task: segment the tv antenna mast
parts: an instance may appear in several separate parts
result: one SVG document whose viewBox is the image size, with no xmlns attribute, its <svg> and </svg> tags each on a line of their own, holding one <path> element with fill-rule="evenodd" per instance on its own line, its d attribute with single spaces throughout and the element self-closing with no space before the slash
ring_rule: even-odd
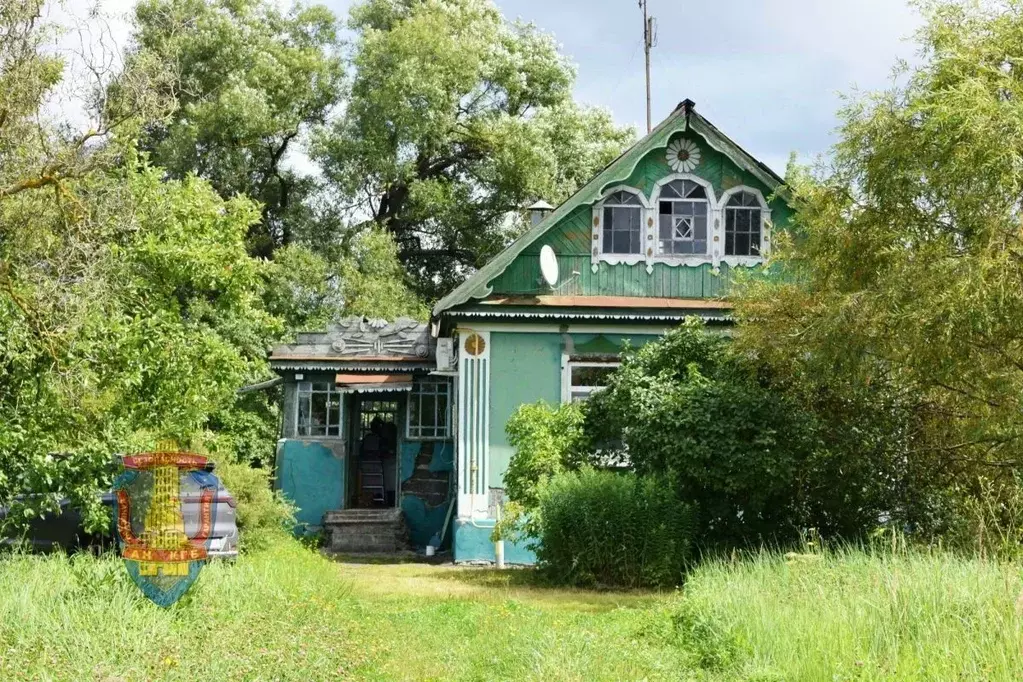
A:
<svg viewBox="0 0 1023 682">
<path fill-rule="evenodd" d="M 654 18 L 648 15 L 648 5 L 647 0 L 639 0 L 639 6 L 643 11 L 644 33 L 645 68 L 646 80 L 646 113 L 647 133 L 649 134 L 652 130 L 651 95 L 651 49 L 656 46 L 656 23 Z"/>
</svg>

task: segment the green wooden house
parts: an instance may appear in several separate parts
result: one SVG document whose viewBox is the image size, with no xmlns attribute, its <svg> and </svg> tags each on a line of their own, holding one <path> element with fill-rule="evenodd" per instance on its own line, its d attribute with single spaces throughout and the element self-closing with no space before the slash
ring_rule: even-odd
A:
<svg viewBox="0 0 1023 682">
<path fill-rule="evenodd" d="M 415 546 L 443 541 L 459 562 L 493 561 L 495 555 L 490 536 L 503 501 L 503 477 L 512 453 L 504 426 L 519 404 L 544 400 L 552 402 L 586 399 L 617 365 L 622 344 L 643 345 L 689 316 L 701 316 L 711 325 L 730 325 L 729 287 L 736 268 L 757 268 L 770 250 L 772 231 L 785 227 L 791 214 L 779 189 L 783 180 L 712 125 L 686 100 L 663 122 L 556 209 L 537 219 L 528 231 L 435 306 L 430 325 L 349 320 L 324 333 L 302 336 L 297 344 L 276 349 L 271 362 L 286 382 L 284 429 L 278 450 L 277 485 L 297 502 L 303 524 L 328 528 L 335 549 L 383 548 L 402 543 L 401 525 Z M 506 561 L 531 564 L 533 557 L 524 546 L 506 547 Z"/>
</svg>

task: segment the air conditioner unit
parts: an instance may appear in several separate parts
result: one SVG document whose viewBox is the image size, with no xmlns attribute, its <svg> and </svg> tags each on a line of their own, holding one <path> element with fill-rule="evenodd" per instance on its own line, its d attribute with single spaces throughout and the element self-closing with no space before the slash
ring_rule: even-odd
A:
<svg viewBox="0 0 1023 682">
<path fill-rule="evenodd" d="M 456 367 L 456 362 L 454 346 L 454 340 L 450 338 L 441 338 L 437 340 L 436 353 L 436 357 L 437 371 L 447 372 L 448 371 L 454 371 Z"/>
</svg>

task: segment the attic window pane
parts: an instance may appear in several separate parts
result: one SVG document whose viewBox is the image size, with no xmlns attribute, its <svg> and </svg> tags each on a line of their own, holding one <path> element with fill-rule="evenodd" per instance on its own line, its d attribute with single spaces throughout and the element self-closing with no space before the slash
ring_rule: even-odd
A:
<svg viewBox="0 0 1023 682">
<path fill-rule="evenodd" d="M 641 248 L 642 212 L 639 207 L 605 207 L 604 212 L 603 245 L 603 252 L 610 254 L 639 254 Z"/>
<path fill-rule="evenodd" d="M 737 193 L 730 198 L 725 209 L 725 256 L 759 256 L 760 252 L 762 225 L 762 211 L 759 199 L 755 193 L 742 191 Z"/>
<path fill-rule="evenodd" d="M 677 190 L 696 194 L 696 197 L 683 200 L 663 200 L 658 203 L 658 250 L 661 255 L 677 256 L 706 255 L 708 243 L 708 202 L 704 199 L 705 193 L 702 187 L 688 181 L 675 181 L 670 188 L 673 193 Z"/>
<path fill-rule="evenodd" d="M 611 205 L 642 206 L 642 202 L 640 201 L 639 197 L 634 194 L 629 192 L 619 191 L 610 196 L 605 202 L 606 206 Z"/>
</svg>

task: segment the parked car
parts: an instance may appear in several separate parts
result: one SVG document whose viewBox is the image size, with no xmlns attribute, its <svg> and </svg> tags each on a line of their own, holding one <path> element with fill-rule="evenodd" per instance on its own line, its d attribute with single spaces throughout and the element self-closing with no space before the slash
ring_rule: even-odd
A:
<svg viewBox="0 0 1023 682">
<path fill-rule="evenodd" d="M 23 536 L 3 538 L 3 544 L 15 544 L 24 540 L 33 550 L 42 552 L 60 550 L 71 551 L 80 549 L 113 547 L 113 512 L 115 496 L 111 491 L 100 495 L 101 504 L 109 511 L 111 524 L 106 535 L 85 532 L 81 513 L 66 499 L 61 501 L 61 512 L 34 519 Z M 236 501 L 227 489 L 221 484 L 214 499 L 214 524 L 207 552 L 212 557 L 237 558 L 239 534 L 236 521 Z M 186 535 L 194 536 L 198 528 L 200 511 L 199 504 L 200 491 L 196 489 L 183 489 L 180 494 Z M 9 509 L 0 507 L 0 520 L 7 515 Z"/>
</svg>

